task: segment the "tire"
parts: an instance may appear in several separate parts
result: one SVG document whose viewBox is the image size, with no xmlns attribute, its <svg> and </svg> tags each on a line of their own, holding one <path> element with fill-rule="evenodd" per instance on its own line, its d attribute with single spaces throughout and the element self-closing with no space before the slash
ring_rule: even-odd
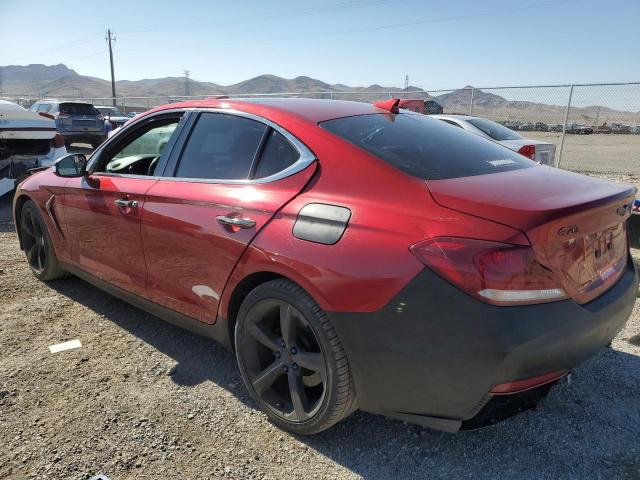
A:
<svg viewBox="0 0 640 480">
<path fill-rule="evenodd" d="M 66 273 L 59 264 L 47 227 L 38 209 L 33 201 L 29 200 L 22 206 L 20 217 L 20 231 L 27 262 L 33 273 L 37 278 L 43 281 L 49 281 L 65 277 Z"/>
<path fill-rule="evenodd" d="M 340 341 L 329 319 L 318 305 L 301 287 L 286 279 L 278 279 L 261 284 L 248 294 L 240 307 L 235 328 L 235 347 L 238 364 L 245 385 L 252 397 L 272 422 L 281 428 L 296 434 L 308 435 L 324 431 L 345 418 L 356 409 L 355 394 L 347 357 Z"/>
</svg>

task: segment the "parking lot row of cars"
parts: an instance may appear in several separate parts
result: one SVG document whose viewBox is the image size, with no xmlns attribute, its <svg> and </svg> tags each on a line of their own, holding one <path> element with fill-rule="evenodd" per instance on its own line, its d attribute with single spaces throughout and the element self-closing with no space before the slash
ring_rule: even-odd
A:
<svg viewBox="0 0 640 480">
<path fill-rule="evenodd" d="M 592 134 L 596 133 L 601 134 L 636 134 L 640 135 L 640 126 L 632 126 L 615 123 L 608 124 L 604 123 L 600 125 L 586 125 L 575 123 L 571 123 L 566 126 L 565 132 L 571 134 Z M 521 131 L 559 132 L 563 131 L 563 124 L 549 124 L 542 122 L 503 121 L 499 123 L 512 130 Z"/>
</svg>

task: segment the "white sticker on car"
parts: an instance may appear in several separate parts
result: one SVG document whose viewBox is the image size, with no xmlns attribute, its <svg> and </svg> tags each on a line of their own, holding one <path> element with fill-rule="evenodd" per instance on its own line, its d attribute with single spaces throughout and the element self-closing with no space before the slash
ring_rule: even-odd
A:
<svg viewBox="0 0 640 480">
<path fill-rule="evenodd" d="M 514 164 L 517 163 L 513 160 L 509 159 L 501 159 L 497 160 L 491 160 L 486 162 L 488 163 L 495 167 Z"/>
</svg>

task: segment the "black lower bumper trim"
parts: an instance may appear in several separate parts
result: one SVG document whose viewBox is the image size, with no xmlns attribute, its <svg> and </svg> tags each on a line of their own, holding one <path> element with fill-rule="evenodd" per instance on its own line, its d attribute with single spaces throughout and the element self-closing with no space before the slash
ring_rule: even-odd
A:
<svg viewBox="0 0 640 480">
<path fill-rule="evenodd" d="M 346 350 L 354 378 L 359 407 L 363 410 L 398 417 L 390 412 L 421 417 L 432 417 L 463 422 L 477 415 L 491 397 L 488 393 L 495 385 L 533 377 L 561 370 L 571 370 L 609 344 L 626 323 L 636 299 L 638 288 L 638 275 L 630 259 L 627 269 L 619 281 L 603 295 L 585 305 L 566 300 L 544 304 L 506 307 L 493 306 L 479 301 L 461 291 L 428 269 L 421 272 L 380 311 L 369 313 L 350 313 L 328 312 Z"/>
<path fill-rule="evenodd" d="M 460 430 L 471 430 L 494 424 L 502 421 L 524 411 L 536 408 L 539 401 L 546 397 L 551 388 L 559 381 L 555 381 L 536 388 L 515 394 L 505 395 L 496 395 L 490 398 L 481 410 L 473 418 L 463 421 Z"/>
</svg>

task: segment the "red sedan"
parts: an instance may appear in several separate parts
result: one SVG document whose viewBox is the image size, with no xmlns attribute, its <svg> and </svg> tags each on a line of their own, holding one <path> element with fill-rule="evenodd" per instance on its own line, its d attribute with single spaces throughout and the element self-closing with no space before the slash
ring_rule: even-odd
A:
<svg viewBox="0 0 640 480">
<path fill-rule="evenodd" d="M 308 434 L 322 431 L 359 409 L 449 431 L 486 425 L 535 404 L 562 376 L 609 343 L 626 322 L 637 296 L 638 276 L 629 255 L 627 225 L 635 188 L 539 165 L 509 149 L 438 120 L 397 108 L 397 100 L 379 104 L 303 99 L 218 99 L 166 105 L 137 117 L 97 149 L 89 159 L 73 154 L 22 182 L 15 196 L 14 213 L 21 245 L 34 274 L 45 282 L 72 273 L 159 317 L 218 340 L 234 350 L 245 384 L 255 401 L 277 425 L 294 432 Z"/>
</svg>

